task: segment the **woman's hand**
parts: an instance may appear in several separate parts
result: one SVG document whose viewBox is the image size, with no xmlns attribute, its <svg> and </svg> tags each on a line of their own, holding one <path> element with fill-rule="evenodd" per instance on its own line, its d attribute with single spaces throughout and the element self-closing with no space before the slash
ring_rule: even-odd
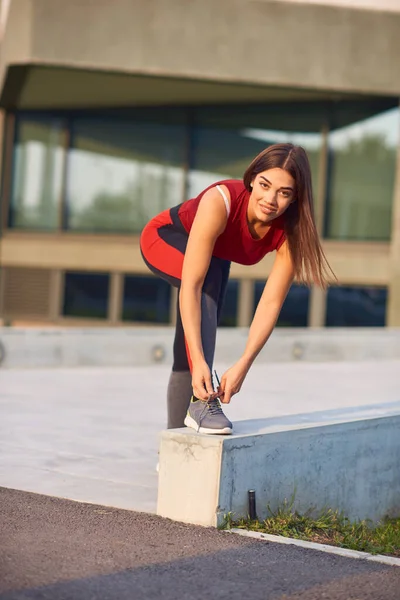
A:
<svg viewBox="0 0 400 600">
<path fill-rule="evenodd" d="M 192 381 L 193 393 L 195 397 L 201 400 L 206 401 L 212 396 L 218 395 L 213 391 L 210 369 L 205 361 L 201 361 L 193 363 L 192 370 Z"/>
<path fill-rule="evenodd" d="M 222 403 L 229 403 L 233 395 L 239 392 L 249 369 L 248 364 L 242 359 L 241 359 L 236 363 L 222 375 L 221 382 L 219 388 L 219 397 Z"/>
</svg>

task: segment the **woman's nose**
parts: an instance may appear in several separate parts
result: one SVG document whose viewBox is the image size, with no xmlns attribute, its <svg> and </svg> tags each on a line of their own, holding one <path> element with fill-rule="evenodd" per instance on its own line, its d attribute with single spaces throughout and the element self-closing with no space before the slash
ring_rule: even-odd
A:
<svg viewBox="0 0 400 600">
<path fill-rule="evenodd" d="M 268 204 L 273 205 L 277 204 L 277 192 L 271 190 L 270 189 L 266 195 L 266 200 Z"/>
</svg>

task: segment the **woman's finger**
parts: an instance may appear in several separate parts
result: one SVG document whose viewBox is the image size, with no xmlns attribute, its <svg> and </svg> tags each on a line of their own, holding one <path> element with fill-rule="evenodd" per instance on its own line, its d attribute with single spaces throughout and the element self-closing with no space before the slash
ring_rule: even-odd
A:
<svg viewBox="0 0 400 600">
<path fill-rule="evenodd" d="M 214 391 L 211 380 L 211 376 L 209 375 L 205 380 L 205 387 L 208 393 L 208 396 L 212 395 L 214 392 Z"/>
<path fill-rule="evenodd" d="M 202 387 L 198 387 L 194 388 L 195 396 L 195 397 L 205 401 L 207 400 L 209 395 L 208 394 L 203 385 Z"/>
<path fill-rule="evenodd" d="M 230 403 L 231 397 L 233 394 L 232 390 L 231 390 L 228 388 L 226 388 L 222 398 L 221 399 L 222 402 L 227 404 Z"/>
</svg>

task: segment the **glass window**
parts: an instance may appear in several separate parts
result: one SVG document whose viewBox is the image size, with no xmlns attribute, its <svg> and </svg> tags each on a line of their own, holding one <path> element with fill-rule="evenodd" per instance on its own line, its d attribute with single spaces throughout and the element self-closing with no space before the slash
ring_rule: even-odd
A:
<svg viewBox="0 0 400 600">
<path fill-rule="evenodd" d="M 68 228 L 75 230 L 99 232 L 119 232 L 138 233 L 150 218 L 168 207 L 179 204 L 182 200 L 184 181 L 184 154 L 185 128 L 180 125 L 154 123 L 140 120 L 104 119 L 87 118 L 74 120 L 72 136 L 72 147 L 69 158 L 67 193 L 68 203 Z"/>
<path fill-rule="evenodd" d="M 165 281 L 156 277 L 136 276 L 125 276 L 124 286 L 122 320 L 127 321 L 139 321 L 163 323 L 170 323 L 171 298 L 171 286 Z"/>
<path fill-rule="evenodd" d="M 237 324 L 238 298 L 239 282 L 236 280 L 229 280 L 227 286 L 226 293 L 222 309 L 219 326 L 224 327 L 235 327 Z"/>
<path fill-rule="evenodd" d="M 375 287 L 331 287 L 328 289 L 327 300 L 326 325 L 339 327 L 376 326 L 384 327 L 385 321 L 387 295 L 387 289 Z"/>
<path fill-rule="evenodd" d="M 309 300 L 310 292 L 308 287 L 301 285 L 293 284 L 290 289 L 285 301 L 278 319 L 277 326 L 280 327 L 307 327 L 308 323 Z M 264 281 L 256 281 L 255 285 L 254 304 L 254 311 L 255 311 L 264 289 L 265 283 Z"/>
<path fill-rule="evenodd" d="M 13 169 L 10 210 L 10 226 L 16 228 L 43 230 L 53 230 L 58 227 L 59 209 L 61 197 L 64 159 L 63 138 L 63 124 L 60 119 L 44 118 L 37 119 L 20 117 L 16 122 L 16 140 L 14 148 Z"/>
<path fill-rule="evenodd" d="M 68 272 L 65 275 L 64 299 L 63 312 L 65 316 L 103 319 L 107 318 L 109 290 L 109 282 L 110 278 L 108 274 L 98 273 Z"/>
<path fill-rule="evenodd" d="M 396 154 L 399 141 L 399 108 L 394 108 L 374 116 L 333 131 L 329 135 L 329 163 L 330 179 L 328 205 L 327 236 L 336 239 L 382 240 L 390 240 L 391 216 L 395 174 Z"/>
<path fill-rule="evenodd" d="M 301 145 L 306 149 L 310 162 L 312 173 L 314 192 L 318 185 L 318 175 L 319 157 L 322 141 L 320 131 L 322 120 L 314 124 L 318 131 L 307 131 L 307 118 L 294 120 L 289 118 L 295 110 L 291 105 L 279 109 L 281 114 L 277 117 L 272 106 L 265 105 L 257 110 L 246 107 L 234 110 L 226 106 L 225 115 L 200 112 L 192 132 L 191 166 L 188 183 L 188 197 L 194 197 L 207 187 L 216 181 L 227 178 L 242 179 L 244 172 L 254 157 L 267 147 L 276 143 L 292 143 Z M 277 122 L 282 129 L 276 127 Z"/>
</svg>

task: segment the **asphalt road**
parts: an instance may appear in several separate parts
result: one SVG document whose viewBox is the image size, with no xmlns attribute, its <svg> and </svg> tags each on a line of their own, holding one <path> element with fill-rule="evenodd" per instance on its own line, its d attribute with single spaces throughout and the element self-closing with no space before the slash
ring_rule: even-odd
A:
<svg viewBox="0 0 400 600">
<path fill-rule="evenodd" d="M 340 557 L 315 551 L 250 539 L 211 529 L 177 523 L 147 514 L 81 503 L 4 488 L 0 488 L 0 600 L 202 600 L 206 599 L 253 600 L 400 600 L 400 568 Z"/>
</svg>

